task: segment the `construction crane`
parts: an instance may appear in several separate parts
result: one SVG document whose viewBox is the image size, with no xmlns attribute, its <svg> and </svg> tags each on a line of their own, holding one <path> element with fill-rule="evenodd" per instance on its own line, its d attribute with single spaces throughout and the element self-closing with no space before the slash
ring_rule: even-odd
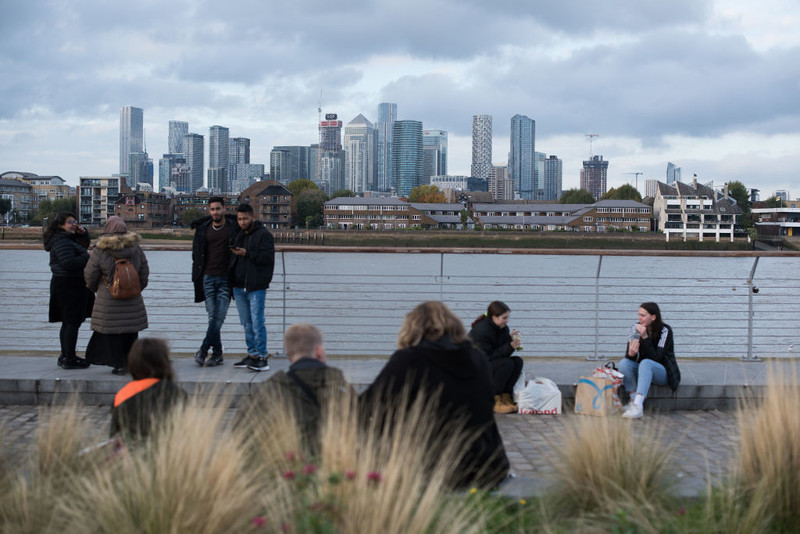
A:
<svg viewBox="0 0 800 534">
<path fill-rule="evenodd" d="M 599 134 L 585 134 L 585 136 L 589 138 L 590 144 L 590 155 L 589 159 L 591 160 L 593 155 L 592 146 L 593 138 L 595 137 L 599 137 Z"/>
<path fill-rule="evenodd" d="M 630 175 L 636 175 L 635 184 L 636 182 L 636 189 L 638 193 L 638 176 L 644 174 L 641 172 L 628 172 L 623 174 Z"/>
</svg>

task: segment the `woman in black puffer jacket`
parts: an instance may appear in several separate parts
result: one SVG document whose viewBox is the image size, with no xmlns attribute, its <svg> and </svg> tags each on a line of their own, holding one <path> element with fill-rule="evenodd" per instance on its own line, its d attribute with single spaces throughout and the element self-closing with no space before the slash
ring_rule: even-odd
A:
<svg viewBox="0 0 800 534">
<path fill-rule="evenodd" d="M 61 352 L 57 364 L 64 369 L 82 369 L 90 366 L 85 360 L 77 357 L 76 350 L 79 328 L 86 318 L 91 316 L 95 295 L 86 287 L 83 274 L 90 257 L 88 250 L 90 239 L 87 231 L 78 224 L 75 214 L 70 212 L 62 212 L 55 217 L 44 231 L 44 249 L 50 253 L 50 266 L 52 274 L 50 286 L 49 322 L 61 322 L 60 337 Z"/>
<path fill-rule="evenodd" d="M 510 314 L 510 309 L 506 304 L 500 301 L 493 301 L 488 307 L 487 312 L 474 321 L 469 336 L 473 342 L 488 358 L 491 370 L 495 397 L 495 413 L 503 414 L 517 412 L 517 407 L 513 401 L 513 388 L 521 374 L 523 363 L 521 358 L 512 354 L 521 347 L 521 341 L 516 331 L 510 332 L 507 325 Z"/>
</svg>

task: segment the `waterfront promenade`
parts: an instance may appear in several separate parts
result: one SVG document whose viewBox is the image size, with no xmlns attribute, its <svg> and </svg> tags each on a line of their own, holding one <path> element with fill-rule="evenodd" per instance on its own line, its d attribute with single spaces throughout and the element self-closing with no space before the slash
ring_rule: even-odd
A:
<svg viewBox="0 0 800 534">
<path fill-rule="evenodd" d="M 679 361 L 684 379 L 675 398 L 663 387 L 654 390 L 644 419 L 630 422 L 635 425 L 656 425 L 661 431 L 661 441 L 676 448 L 675 471 L 677 492 L 686 495 L 699 495 L 706 490 L 707 484 L 724 476 L 737 439 L 735 405 L 742 396 L 760 397 L 764 393 L 769 364 L 762 362 L 745 362 L 731 359 L 707 361 Z M 0 373 L 0 421 L 7 446 L 17 452 L 29 449 L 34 439 L 39 407 L 64 400 L 75 392 L 86 406 L 83 410 L 101 437 L 106 432 L 112 395 L 130 378 L 113 376 L 106 367 L 92 367 L 86 370 L 64 371 L 55 366 L 55 357 L 5 355 Z M 504 488 L 505 493 L 516 496 L 539 495 L 547 486 L 556 452 L 560 446 L 560 434 L 569 422 L 578 416 L 571 413 L 574 384 L 579 376 L 589 374 L 598 363 L 575 358 L 567 360 L 526 360 L 524 371 L 554 379 L 564 394 L 565 414 L 560 416 L 507 415 L 496 417 L 514 470 L 518 477 Z M 232 357 L 220 368 L 198 368 L 188 355 L 179 355 L 174 360 L 177 378 L 186 390 L 197 395 L 218 394 L 233 405 L 278 370 L 288 368 L 288 361 L 281 358 L 271 359 L 271 371 L 258 373 L 232 368 Z M 378 358 L 333 358 L 329 364 L 342 369 L 348 380 L 361 390 L 374 379 L 386 360 Z M 788 372 L 794 365 L 789 361 L 775 362 L 782 374 Z"/>
</svg>

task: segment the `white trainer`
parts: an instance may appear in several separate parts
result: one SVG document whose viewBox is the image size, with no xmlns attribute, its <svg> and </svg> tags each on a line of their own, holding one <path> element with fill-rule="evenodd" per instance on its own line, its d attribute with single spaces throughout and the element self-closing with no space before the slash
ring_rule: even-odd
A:
<svg viewBox="0 0 800 534">
<path fill-rule="evenodd" d="M 632 403 L 627 410 L 623 413 L 622 418 L 636 419 L 643 417 L 643 406 L 638 404 Z"/>
</svg>

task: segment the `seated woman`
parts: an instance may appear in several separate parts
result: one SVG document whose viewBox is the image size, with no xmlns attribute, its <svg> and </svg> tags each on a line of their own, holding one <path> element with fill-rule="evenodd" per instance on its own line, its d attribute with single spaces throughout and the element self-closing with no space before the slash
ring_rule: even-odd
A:
<svg viewBox="0 0 800 534">
<path fill-rule="evenodd" d="M 624 375 L 623 385 L 632 398 L 622 415 L 626 418 L 641 418 L 643 414 L 643 405 L 651 384 L 668 385 L 674 392 L 678 387 L 681 377 L 674 353 L 674 341 L 671 327 L 663 323 L 658 305 L 652 301 L 641 304 L 638 313 L 638 322 L 634 327 L 632 337 L 629 341 L 625 357 L 619 364 L 619 371 Z"/>
<path fill-rule="evenodd" d="M 492 301 L 488 307 L 487 312 L 473 322 L 469 336 L 477 347 L 483 351 L 488 358 L 491 370 L 495 399 L 494 411 L 501 414 L 516 413 L 517 407 L 513 400 L 513 388 L 521 374 L 523 363 L 522 358 L 512 355 L 521 345 L 521 341 L 516 330 L 510 332 L 508 325 L 510 314 L 510 308 L 504 303 L 500 301 Z"/>
<path fill-rule="evenodd" d="M 484 356 L 468 340 L 462 323 L 442 302 L 424 302 L 407 314 L 398 336 L 398 348 L 372 384 L 362 395 L 359 402 L 368 412 L 378 406 L 389 406 L 402 400 L 406 402 L 404 409 L 410 408 L 420 395 L 439 394 L 437 398 L 425 399 L 425 407 L 435 419 L 438 434 L 430 437 L 430 443 L 419 445 L 446 454 L 446 436 L 463 434 L 470 446 L 453 473 L 449 484 L 455 487 L 474 485 L 490 488 L 498 484 L 508 474 L 509 466 L 500 434 L 493 417 L 493 396 L 488 365 Z M 447 428 L 455 420 L 461 424 L 460 428 Z"/>
<path fill-rule="evenodd" d="M 134 342 L 128 355 L 128 369 L 133 379 L 116 394 L 111 415 L 111 437 L 121 434 L 123 438 L 139 439 L 149 436 L 158 424 L 162 423 L 170 411 L 186 399 L 186 393 L 173 382 L 174 375 L 169 356 L 169 349 L 165 340 L 153 338 L 141 338 Z"/>
</svg>

